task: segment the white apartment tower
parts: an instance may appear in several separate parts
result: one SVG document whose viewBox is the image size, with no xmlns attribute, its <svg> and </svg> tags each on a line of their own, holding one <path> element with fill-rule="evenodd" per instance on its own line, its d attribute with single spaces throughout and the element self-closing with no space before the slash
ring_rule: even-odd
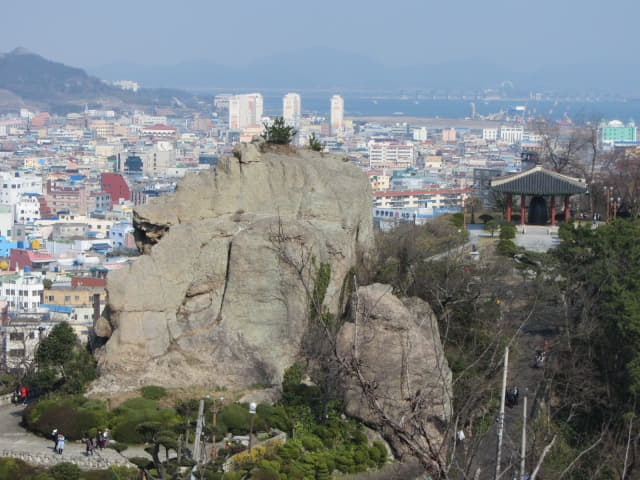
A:
<svg viewBox="0 0 640 480">
<path fill-rule="evenodd" d="M 283 118 L 286 124 L 295 128 L 295 129 L 299 129 L 300 124 L 301 112 L 301 96 L 296 93 L 287 93 L 283 98 Z"/>
<path fill-rule="evenodd" d="M 330 111 L 330 120 L 331 134 L 334 135 L 344 132 L 344 102 L 343 98 L 339 95 L 332 95 L 330 103 L 331 108 Z"/>
<path fill-rule="evenodd" d="M 249 126 L 260 126 L 263 113 L 263 98 L 261 94 L 257 93 L 234 95 L 229 100 L 229 128 L 233 130 L 239 130 Z"/>
</svg>

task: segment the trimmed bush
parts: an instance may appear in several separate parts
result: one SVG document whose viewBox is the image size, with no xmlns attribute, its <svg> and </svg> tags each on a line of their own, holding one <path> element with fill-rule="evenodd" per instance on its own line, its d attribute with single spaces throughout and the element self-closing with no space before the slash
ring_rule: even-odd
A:
<svg viewBox="0 0 640 480">
<path fill-rule="evenodd" d="M 106 424 L 109 415 L 103 402 L 89 401 L 81 397 L 70 397 L 62 400 L 44 400 L 28 406 L 23 413 L 23 423 L 27 429 L 48 438 L 55 427 L 70 440 L 80 440 L 84 434 Z"/>
<path fill-rule="evenodd" d="M 56 465 L 52 467 L 49 471 L 50 475 L 56 480 L 77 480 L 80 478 L 81 470 L 79 467 L 72 463 L 68 462 L 64 462 Z"/>
<path fill-rule="evenodd" d="M 500 231 L 499 238 L 505 240 L 510 240 L 516 238 L 516 227 L 512 223 L 508 222 L 503 222 L 500 227 Z"/>
<path fill-rule="evenodd" d="M 142 397 L 146 399 L 155 400 L 159 400 L 167 395 L 166 389 L 160 386 L 145 386 L 140 389 Z"/>
</svg>

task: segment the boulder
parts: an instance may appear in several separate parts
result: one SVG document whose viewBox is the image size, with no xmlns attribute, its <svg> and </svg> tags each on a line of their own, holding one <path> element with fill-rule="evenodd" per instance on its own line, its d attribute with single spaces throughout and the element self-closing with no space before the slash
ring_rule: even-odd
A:
<svg viewBox="0 0 640 480">
<path fill-rule="evenodd" d="M 256 142 L 236 147 L 233 156 L 221 157 L 215 170 L 184 177 L 172 195 L 134 210 L 135 239 L 143 255 L 127 267 L 110 273 L 107 279 L 109 326 L 102 321 L 99 330 L 110 337 L 96 353 L 99 377 L 92 386 L 94 393 L 129 390 L 151 384 L 169 387 L 207 386 L 240 389 L 256 385 L 280 385 L 284 370 L 298 359 L 301 341 L 307 326 L 308 297 L 321 264 L 330 264 L 331 275 L 324 299 L 325 310 L 338 314 L 344 277 L 355 267 L 358 255 L 368 253 L 373 247 L 370 185 L 364 173 L 341 157 L 287 147 L 265 147 Z"/>
<path fill-rule="evenodd" d="M 345 409 L 348 415 L 358 418 L 385 436 L 400 457 L 411 453 L 400 440 L 396 432 L 390 426 L 390 422 L 401 426 L 416 440 L 416 444 L 426 446 L 425 432 L 431 442 L 439 447 L 444 438 L 444 428 L 449 421 L 452 413 L 452 375 L 441 344 L 436 317 L 428 304 L 420 299 L 414 298 L 401 300 L 394 295 L 389 285 L 375 284 L 359 288 L 352 297 L 350 309 L 350 318 L 340 329 L 337 340 L 337 351 L 350 368 L 351 374 L 343 375 Z M 359 365 L 361 381 L 353 371 L 353 365 Z M 371 400 L 375 400 L 377 407 L 372 407 Z M 391 422 L 382 419 L 386 415 Z"/>
</svg>

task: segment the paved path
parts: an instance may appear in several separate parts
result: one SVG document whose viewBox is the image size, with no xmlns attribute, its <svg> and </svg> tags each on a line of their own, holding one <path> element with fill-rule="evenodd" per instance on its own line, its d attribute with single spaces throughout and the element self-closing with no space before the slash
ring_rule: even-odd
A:
<svg viewBox="0 0 640 480">
<path fill-rule="evenodd" d="M 22 428 L 19 424 L 21 420 L 23 408 L 22 406 L 9 405 L 0 407 L 0 456 L 7 457 L 19 458 L 31 464 L 50 466 L 63 462 L 72 462 L 84 470 L 97 469 L 105 469 L 112 465 L 119 465 L 132 466 L 124 456 L 112 449 L 99 450 L 92 456 L 86 457 L 85 452 L 85 446 L 80 442 L 66 442 L 63 454 L 55 454 L 51 440 L 36 436 Z"/>
</svg>

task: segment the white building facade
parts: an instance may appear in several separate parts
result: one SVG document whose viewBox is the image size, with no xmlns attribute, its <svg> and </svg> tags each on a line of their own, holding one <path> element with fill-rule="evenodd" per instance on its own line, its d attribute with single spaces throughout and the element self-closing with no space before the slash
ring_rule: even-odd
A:
<svg viewBox="0 0 640 480">
<path fill-rule="evenodd" d="M 0 298 L 7 302 L 10 312 L 22 313 L 29 313 L 38 312 L 40 308 L 41 299 L 44 288 L 42 275 L 37 272 L 29 272 L 19 271 L 16 273 L 3 276 L 0 280 Z"/>
<path fill-rule="evenodd" d="M 229 100 L 229 128 L 232 130 L 239 130 L 249 126 L 257 126 L 261 125 L 263 113 L 263 98 L 261 94 L 257 93 L 234 95 Z"/>
<path fill-rule="evenodd" d="M 343 98 L 339 95 L 332 95 L 330 102 L 330 125 L 331 135 L 336 135 L 342 133 L 344 130 L 344 102 Z"/>
<path fill-rule="evenodd" d="M 368 146 L 369 158 L 369 165 L 370 169 L 383 168 L 405 169 L 414 165 L 415 157 L 415 153 L 413 144 L 402 145 L 402 144 L 387 142 L 377 142 L 371 141 Z"/>
<path fill-rule="evenodd" d="M 505 142 L 511 144 L 516 144 L 522 142 L 524 132 L 523 127 L 513 127 L 501 126 L 500 131 L 500 139 Z"/>
<path fill-rule="evenodd" d="M 0 204 L 5 205 L 14 205 L 18 202 L 20 195 L 27 193 L 42 195 L 43 191 L 42 177 L 31 175 L 24 175 L 17 172 L 13 174 L 8 172 L 0 172 Z"/>
<path fill-rule="evenodd" d="M 16 223 L 30 223 L 40 219 L 40 203 L 37 196 L 28 194 L 24 194 L 19 197 L 14 209 L 14 217 Z"/>
<path fill-rule="evenodd" d="M 301 113 L 301 96 L 296 93 L 287 93 L 283 98 L 283 118 L 286 124 L 295 128 L 295 129 L 299 129 L 300 125 Z"/>
</svg>

